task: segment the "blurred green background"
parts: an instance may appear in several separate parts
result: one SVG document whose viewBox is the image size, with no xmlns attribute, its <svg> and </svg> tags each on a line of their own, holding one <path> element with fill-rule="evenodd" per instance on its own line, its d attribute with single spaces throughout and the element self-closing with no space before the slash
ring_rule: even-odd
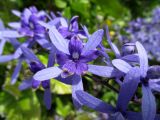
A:
<svg viewBox="0 0 160 120">
<path fill-rule="evenodd" d="M 8 22 L 19 20 L 11 12 L 12 9 L 16 9 L 22 11 L 26 7 L 34 5 L 40 10 L 44 10 L 56 12 L 62 12 L 63 16 L 69 19 L 75 15 L 79 15 L 79 21 L 82 25 L 86 25 L 91 33 L 98 28 L 103 28 L 106 24 L 110 27 L 111 31 L 110 32 L 114 34 L 113 26 L 118 25 L 121 27 L 127 26 L 127 22 L 138 17 L 142 17 L 147 16 L 151 13 L 151 10 L 160 4 L 160 0 L 0 0 L 0 17 L 4 22 L 6 27 Z M 33 90 L 31 89 L 20 92 L 18 89 L 18 85 L 20 84 L 20 81 L 26 78 L 25 74 L 30 74 L 26 70 L 26 66 L 25 63 L 17 83 L 14 85 L 10 85 L 10 78 L 16 63 L 16 60 L 5 64 L 0 64 L 0 119 L 15 120 L 70 120 L 91 120 L 99 118 L 102 119 L 103 115 L 95 112 L 87 108 L 83 108 L 89 112 L 83 111 L 76 111 L 72 105 L 71 92 L 71 87 L 63 84 L 52 79 L 52 109 L 47 111 L 43 103 L 43 91 L 41 88 L 37 90 Z M 106 87 L 102 85 L 96 83 L 86 77 L 83 78 L 84 86 L 85 90 L 97 97 L 102 99 L 110 104 L 115 105 L 116 103 L 117 94 Z M 14 50 L 8 42 L 3 54 L 8 54 Z M 140 109 L 140 105 L 132 104 L 129 109 L 137 111 Z M 47 60 L 43 55 L 38 57 L 45 63 Z M 110 84 L 115 84 L 112 80 Z"/>
</svg>

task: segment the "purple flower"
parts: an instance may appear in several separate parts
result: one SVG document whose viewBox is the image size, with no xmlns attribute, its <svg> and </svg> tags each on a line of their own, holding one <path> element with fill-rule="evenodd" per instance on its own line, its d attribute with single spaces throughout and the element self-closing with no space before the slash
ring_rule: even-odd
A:
<svg viewBox="0 0 160 120">
<path fill-rule="evenodd" d="M 43 11 L 39 11 L 35 8 L 37 7 L 31 6 L 33 7 L 25 8 L 23 12 L 21 14 L 19 11 L 13 10 L 12 13 L 21 18 L 20 22 L 11 22 L 10 21 L 9 26 L 12 27 L 12 30 L 4 30 L 0 32 L 2 32 L 2 36 L 6 38 L 18 38 L 27 37 L 27 40 L 25 41 L 30 41 L 30 45 L 33 44 L 33 40 L 35 44 L 37 42 L 39 44 L 44 48 L 46 49 L 50 49 L 51 48 L 50 43 L 48 39 L 48 36 L 46 35 L 46 31 L 45 27 L 41 26 L 39 23 L 39 21 L 45 21 L 47 17 L 46 18 L 47 14 Z"/>
<path fill-rule="evenodd" d="M 9 23 L 9 27 L 10 26 L 15 29 L 17 29 L 19 33 L 25 36 L 32 37 L 43 37 L 45 32 L 45 28 L 37 23 L 39 22 L 37 21 L 42 21 L 46 20 L 46 13 L 43 11 L 38 11 L 36 7 L 32 6 L 28 8 L 25 8 L 23 12 L 21 13 L 18 14 L 18 17 L 22 18 L 21 19 L 21 21 L 19 22 L 15 22 Z M 15 13 L 15 11 L 12 12 Z M 20 14 L 20 17 L 19 15 Z"/>
<path fill-rule="evenodd" d="M 56 59 L 58 63 L 61 66 L 57 67 L 51 67 L 40 71 L 35 74 L 34 77 L 35 80 L 43 81 L 47 79 L 55 78 L 59 76 L 61 74 L 62 77 L 67 77 L 68 80 L 68 76 L 72 75 L 72 76 L 70 80 L 72 83 L 72 98 L 74 105 L 78 108 L 80 108 L 82 104 L 81 103 L 77 98 L 75 94 L 75 91 L 79 90 L 83 90 L 83 86 L 81 76 L 83 73 L 87 71 L 100 76 L 109 77 L 115 77 L 117 74 L 116 70 L 112 67 L 105 66 L 91 65 L 87 63 L 93 60 L 98 56 L 96 47 L 99 45 L 102 39 L 103 34 L 103 30 L 99 30 L 92 34 L 89 38 L 87 42 L 88 43 L 83 43 L 80 38 L 76 37 L 78 36 L 73 36 L 70 41 L 67 40 L 63 38 L 63 36 L 57 31 L 55 27 L 51 27 L 49 30 L 49 34 L 52 42 L 57 49 L 59 50 L 57 53 Z"/>
<path fill-rule="evenodd" d="M 32 77 L 26 80 L 23 80 L 22 84 L 19 87 L 20 90 L 23 90 L 31 87 L 35 89 L 39 87 L 40 85 L 41 84 L 45 91 L 44 92 L 44 102 L 46 106 L 47 109 L 50 109 L 51 107 L 51 96 L 50 85 L 50 81 L 51 80 L 47 79 L 46 80 L 41 82 L 41 81 L 36 80 Z M 35 56 L 33 52 L 27 48 L 23 47 L 21 47 L 21 48 L 23 52 L 23 54 L 26 58 L 26 60 L 32 73 L 36 74 L 35 73 L 46 68 L 44 64 L 41 63 L 39 59 Z M 54 59 L 50 57 L 53 57 L 54 56 L 54 52 L 56 51 L 52 51 L 51 50 L 50 55 L 48 62 L 48 66 L 47 67 L 53 66 L 54 62 Z"/>
<path fill-rule="evenodd" d="M 130 22 L 128 25 L 128 26 L 125 31 L 129 34 L 127 35 L 119 35 L 124 43 L 127 39 L 128 42 L 134 42 L 139 41 L 143 44 L 150 56 L 150 59 L 156 59 L 158 62 L 160 59 L 160 47 L 159 49 L 160 41 L 159 43 L 160 35 L 160 18 L 159 12 L 160 14 L 160 8 L 158 7 L 152 11 L 152 15 L 151 17 L 143 18 L 139 18 Z"/>
<path fill-rule="evenodd" d="M 141 120 L 143 119 L 142 114 L 138 112 L 127 111 L 123 112 L 119 110 L 121 109 L 112 106 L 104 102 L 99 99 L 98 99 L 83 91 L 79 91 L 81 90 L 77 91 L 76 90 L 76 94 L 78 98 L 83 104 L 84 105 L 90 108 L 103 113 L 109 114 L 109 118 L 112 119 L 116 120 L 118 119 L 123 120 L 127 119 L 128 120 Z M 158 120 L 160 117 L 160 115 L 156 115 L 155 120 Z"/>
<path fill-rule="evenodd" d="M 58 30 L 64 38 L 69 39 L 73 38 L 72 37 L 77 35 L 77 36 L 81 37 L 85 37 L 86 35 L 84 31 L 85 30 L 79 30 L 78 21 L 78 16 L 76 16 L 72 17 L 72 19 L 70 21 L 69 25 L 65 26 L 60 26 L 58 29 Z"/>
<path fill-rule="evenodd" d="M 118 104 L 117 104 L 120 108 L 124 108 L 121 110 L 125 111 L 127 107 L 127 105 L 134 94 L 137 88 L 139 83 L 141 82 L 142 86 L 142 94 L 143 92 L 142 101 L 142 111 L 143 119 L 148 120 L 152 120 L 155 118 L 156 110 L 156 105 L 155 98 L 151 91 L 151 88 L 153 88 L 153 86 L 157 86 L 155 90 L 159 91 L 160 87 L 159 82 L 160 75 L 159 74 L 159 66 L 153 66 L 149 68 L 148 65 L 148 59 L 147 54 L 143 46 L 138 42 L 136 42 L 136 47 L 138 52 L 140 68 L 130 66 L 129 64 L 121 60 L 114 60 L 113 63 L 120 71 L 127 73 L 126 76 L 127 79 L 122 83 L 118 99 Z M 154 79 L 154 82 L 152 82 L 152 79 Z M 123 98 L 125 97 L 126 99 Z M 128 78 L 127 76 L 128 74 Z M 134 72 L 131 72 L 132 71 Z M 158 80 L 155 80 L 156 79 Z M 155 82 L 156 81 L 158 82 Z"/>
</svg>

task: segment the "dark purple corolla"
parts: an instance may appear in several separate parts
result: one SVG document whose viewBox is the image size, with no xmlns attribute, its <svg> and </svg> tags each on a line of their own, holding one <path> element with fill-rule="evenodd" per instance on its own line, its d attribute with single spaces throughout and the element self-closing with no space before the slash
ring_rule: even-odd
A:
<svg viewBox="0 0 160 120">
<path fill-rule="evenodd" d="M 46 80 L 41 82 L 41 81 L 36 80 L 32 77 L 26 80 L 23 80 L 22 84 L 19 87 L 20 90 L 23 90 L 31 87 L 35 89 L 37 89 L 40 85 L 41 84 L 45 91 L 44 94 L 44 102 L 46 106 L 47 109 L 50 109 L 51 107 L 51 98 L 50 85 L 50 81 L 51 80 L 47 79 Z M 34 74 L 37 72 L 46 68 L 45 65 L 40 62 L 40 61 L 34 54 L 30 49 L 23 47 L 21 47 L 21 48 L 23 52 L 23 54 L 26 58 L 26 62 L 28 63 L 30 71 Z M 47 67 L 53 66 L 54 62 L 54 52 L 55 52 L 53 49 L 50 53 L 48 61 L 48 65 Z"/>
</svg>

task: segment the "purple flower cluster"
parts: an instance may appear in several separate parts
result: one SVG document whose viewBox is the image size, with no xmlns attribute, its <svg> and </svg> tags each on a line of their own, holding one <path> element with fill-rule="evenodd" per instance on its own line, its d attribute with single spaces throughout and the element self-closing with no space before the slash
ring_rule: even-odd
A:
<svg viewBox="0 0 160 120">
<path fill-rule="evenodd" d="M 20 17 L 20 21 L 9 23 L 10 29 L 5 29 L 0 23 L 0 37 L 1 41 L 0 46 L 0 63 L 7 62 L 14 59 L 18 60 L 18 62 L 11 79 L 12 85 L 16 82 L 22 66 L 22 62 L 26 62 L 30 70 L 34 75 L 27 80 L 23 80 L 18 89 L 23 90 L 31 87 L 37 89 L 41 85 L 44 90 L 44 102 L 48 110 L 51 108 L 51 102 L 50 79 L 54 78 L 66 84 L 70 84 L 72 87 L 72 97 L 73 103 L 78 110 L 84 105 L 97 111 L 108 114 L 112 119 L 119 120 L 159 120 L 160 116 L 156 112 L 156 103 L 153 91 L 160 92 L 160 66 L 151 66 L 149 67 L 147 54 L 144 48 L 140 42 L 127 43 L 122 47 L 122 51 L 119 51 L 115 44 L 111 41 L 108 28 L 106 26 L 106 40 L 110 47 L 109 49 L 115 54 L 115 59 L 110 59 L 114 57 L 109 56 L 108 51 L 103 45 L 102 42 L 104 35 L 104 30 L 102 29 L 98 30 L 91 34 L 90 34 L 85 26 L 79 29 L 78 17 L 74 16 L 71 20 L 67 20 L 60 15 L 56 17 L 51 11 L 51 15 L 46 13 L 45 11 L 38 11 L 35 7 L 25 8 L 22 13 L 16 10 L 12 11 L 16 16 Z M 116 106 L 110 105 L 96 98 L 84 91 L 83 86 L 82 76 L 89 73 L 115 80 L 120 87 Z M 39 44 L 48 54 L 48 64 L 46 65 L 40 61 L 34 52 L 36 44 Z M 140 100 L 141 104 L 142 112 L 133 112 L 128 110 L 128 105 L 131 100 Z M 10 42 L 15 48 L 15 53 L 8 55 L 2 55 L 4 45 L 6 41 Z M 93 65 L 92 62 L 100 56 L 105 65 Z M 139 87 L 142 87 L 142 98 L 137 98 L 136 92 Z M 143 21 L 139 21 L 134 29 L 139 29 L 139 25 Z M 22 43 L 17 40 L 24 38 L 27 40 Z"/>
<path fill-rule="evenodd" d="M 152 15 L 151 17 L 145 18 L 137 18 L 137 19 L 130 22 L 129 22 L 128 26 L 126 30 L 129 35 L 130 36 L 121 35 L 121 37 L 122 41 L 126 41 L 127 38 L 127 41 L 133 41 L 131 42 L 139 41 L 143 44 L 147 51 L 150 56 L 150 59 L 157 59 L 155 60 L 160 61 L 160 29 L 160 9 L 158 6 L 157 8 L 153 10 Z"/>
</svg>

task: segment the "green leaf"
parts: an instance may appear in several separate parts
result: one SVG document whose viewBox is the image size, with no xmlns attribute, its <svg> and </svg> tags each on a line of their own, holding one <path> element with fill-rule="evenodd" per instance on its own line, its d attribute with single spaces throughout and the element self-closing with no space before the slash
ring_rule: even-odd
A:
<svg viewBox="0 0 160 120">
<path fill-rule="evenodd" d="M 67 85 L 54 79 L 52 80 L 51 81 L 51 89 L 53 93 L 64 95 L 65 94 L 71 94 L 72 90 L 71 91 L 71 86 L 69 85 Z"/>
<path fill-rule="evenodd" d="M 59 8 L 65 8 L 67 4 L 65 1 L 61 0 L 55 0 L 55 5 Z"/>
</svg>

